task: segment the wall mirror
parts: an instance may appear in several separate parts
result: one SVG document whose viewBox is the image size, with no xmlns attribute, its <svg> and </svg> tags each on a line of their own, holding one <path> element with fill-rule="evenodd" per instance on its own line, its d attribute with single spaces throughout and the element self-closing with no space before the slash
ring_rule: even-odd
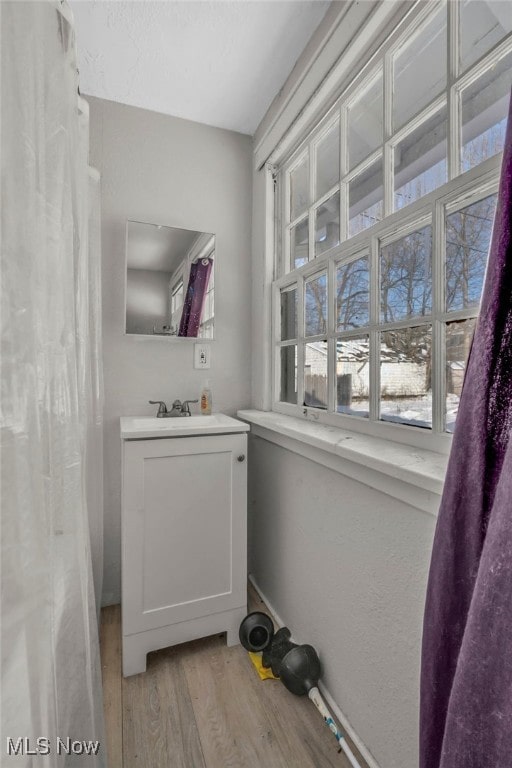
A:
<svg viewBox="0 0 512 768">
<path fill-rule="evenodd" d="M 214 283 L 215 235 L 208 233 L 128 220 L 126 240 L 126 334 L 174 337 L 213 338 L 214 324 Z"/>
</svg>

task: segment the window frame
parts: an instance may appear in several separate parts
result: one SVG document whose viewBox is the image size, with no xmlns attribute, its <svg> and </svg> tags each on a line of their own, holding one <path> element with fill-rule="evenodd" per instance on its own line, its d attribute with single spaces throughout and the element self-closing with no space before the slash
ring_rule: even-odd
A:
<svg viewBox="0 0 512 768">
<path fill-rule="evenodd" d="M 183 275 L 182 273 L 171 285 L 170 289 L 171 309 L 170 313 L 171 317 L 176 312 L 183 306 L 184 302 L 184 289 L 185 291 Z M 176 295 L 180 292 L 180 288 L 182 293 L 181 298 L 181 304 L 176 305 L 175 300 Z"/>
<path fill-rule="evenodd" d="M 445 323 L 477 317 L 478 309 L 473 307 L 446 312 L 444 305 L 445 227 L 446 217 L 498 192 L 500 159 L 497 155 L 440 188 L 407 207 L 375 225 L 368 242 L 368 231 L 364 231 L 297 269 L 275 280 L 272 286 L 272 380 L 273 384 L 272 411 L 294 416 L 311 416 L 318 422 L 391 439 L 443 451 L 452 435 L 444 431 L 444 327 Z M 380 397 L 378 334 L 384 330 L 394 330 L 432 323 L 433 333 L 433 418 L 432 431 L 404 424 L 393 424 L 379 420 L 377 402 Z M 427 224 L 432 225 L 432 265 L 433 301 L 431 314 L 388 323 L 380 323 L 379 268 L 379 249 Z M 337 339 L 358 337 L 370 334 L 370 419 L 335 412 L 335 347 Z M 369 256 L 370 272 L 370 324 L 341 332 L 336 329 L 336 311 L 335 292 L 336 270 L 339 265 L 350 263 L 363 256 Z M 304 405 L 304 352 L 306 342 L 324 340 L 328 341 L 328 411 Z M 325 334 L 305 336 L 304 285 L 306 281 L 326 271 L 328 284 L 327 329 Z M 297 345 L 297 405 L 280 401 L 280 351 L 282 347 Z M 297 285 L 297 336 L 281 341 L 281 291 Z"/>
<path fill-rule="evenodd" d="M 274 182 L 274 278 L 271 289 L 271 407 L 273 411 L 293 416 L 313 418 L 319 422 L 445 452 L 451 443 L 451 434 L 444 431 L 444 327 L 447 322 L 468 319 L 478 314 L 478 308 L 445 312 L 443 303 L 445 254 L 444 231 L 446 216 L 496 192 L 498 187 L 501 152 L 468 171 L 462 172 L 460 120 L 462 92 L 512 50 L 512 32 L 460 74 L 458 42 L 459 3 L 436 0 L 413 10 L 357 75 L 311 131 L 277 168 L 272 167 Z M 377 417 L 380 397 L 378 335 L 383 329 L 407 328 L 431 323 L 433 355 L 432 387 L 433 393 L 432 430 L 380 421 Z M 378 289 L 379 246 L 418 229 L 423 221 L 432 225 L 432 278 L 433 304 L 431 314 L 384 325 L 378 321 L 380 312 Z M 405 42 L 419 34 L 441 8 L 447 15 L 447 72 L 445 89 L 394 132 L 392 123 L 392 83 L 393 61 Z M 444 107 L 447 115 L 447 180 L 443 185 L 401 209 L 394 211 L 394 148 L 429 118 Z M 370 339 L 370 415 L 369 419 L 335 412 L 336 339 L 370 334 Z M 342 137 L 347 133 L 349 109 L 362 89 L 369 88 L 382 71 L 383 81 L 383 144 L 353 168 L 349 169 L 348 144 Z M 335 325 L 335 279 L 337 266 L 359 258 L 365 252 L 370 256 L 370 324 L 359 329 L 337 332 Z M 383 163 L 383 219 L 349 238 L 348 183 L 380 158 Z M 304 356 L 306 342 L 320 339 L 328 341 L 328 410 L 304 405 Z M 328 276 L 327 333 L 320 336 L 304 336 L 304 281 L 325 270 Z M 339 181 L 315 201 L 316 148 L 338 119 L 341 139 Z M 340 244 L 318 256 L 314 255 L 316 209 L 340 190 Z M 288 215 L 290 202 L 290 174 L 306 156 L 309 164 L 309 199 L 307 209 L 292 221 Z M 297 405 L 280 401 L 280 348 L 291 345 L 297 346 Z M 280 340 L 280 290 L 297 285 L 297 339 Z M 309 228 L 309 261 L 296 269 L 290 262 L 290 241 L 292 228 L 307 218 Z"/>
</svg>

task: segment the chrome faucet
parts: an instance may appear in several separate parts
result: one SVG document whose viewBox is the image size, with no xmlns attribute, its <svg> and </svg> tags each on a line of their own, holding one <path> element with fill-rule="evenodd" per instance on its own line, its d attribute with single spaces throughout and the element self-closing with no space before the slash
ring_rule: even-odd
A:
<svg viewBox="0 0 512 768">
<path fill-rule="evenodd" d="M 179 400 L 175 400 L 170 411 L 169 412 L 164 401 L 149 401 L 150 404 L 158 404 L 159 406 L 157 414 L 157 418 L 191 417 L 191 414 L 189 404 L 198 402 L 197 398 L 196 400 L 186 400 L 182 402 Z"/>
<path fill-rule="evenodd" d="M 198 403 L 198 399 L 193 399 L 195 400 L 186 400 L 181 404 L 182 416 L 191 416 L 191 414 L 189 406 L 190 403 Z"/>
<path fill-rule="evenodd" d="M 169 415 L 167 409 L 166 403 L 162 401 L 148 401 L 150 405 L 151 404 L 158 404 L 159 406 L 158 410 L 157 415 L 158 418 L 162 418 L 167 416 Z"/>
</svg>

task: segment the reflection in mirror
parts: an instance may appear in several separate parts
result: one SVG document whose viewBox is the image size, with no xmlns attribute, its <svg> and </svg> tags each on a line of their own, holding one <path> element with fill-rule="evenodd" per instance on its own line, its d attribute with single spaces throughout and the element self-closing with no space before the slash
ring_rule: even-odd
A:
<svg viewBox="0 0 512 768">
<path fill-rule="evenodd" d="M 213 338 L 214 318 L 214 280 L 215 234 L 131 221 L 127 221 L 126 293 L 126 334 L 136 334 L 181 337 Z"/>
</svg>

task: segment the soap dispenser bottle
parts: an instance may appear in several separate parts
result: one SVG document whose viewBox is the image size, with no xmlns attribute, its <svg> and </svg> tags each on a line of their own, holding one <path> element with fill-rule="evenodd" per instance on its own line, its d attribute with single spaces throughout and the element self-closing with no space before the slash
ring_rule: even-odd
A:
<svg viewBox="0 0 512 768">
<path fill-rule="evenodd" d="M 209 380 L 206 380 L 201 393 L 200 404 L 200 409 L 201 415 L 211 415 L 212 411 L 212 397 L 211 393 Z"/>
</svg>

